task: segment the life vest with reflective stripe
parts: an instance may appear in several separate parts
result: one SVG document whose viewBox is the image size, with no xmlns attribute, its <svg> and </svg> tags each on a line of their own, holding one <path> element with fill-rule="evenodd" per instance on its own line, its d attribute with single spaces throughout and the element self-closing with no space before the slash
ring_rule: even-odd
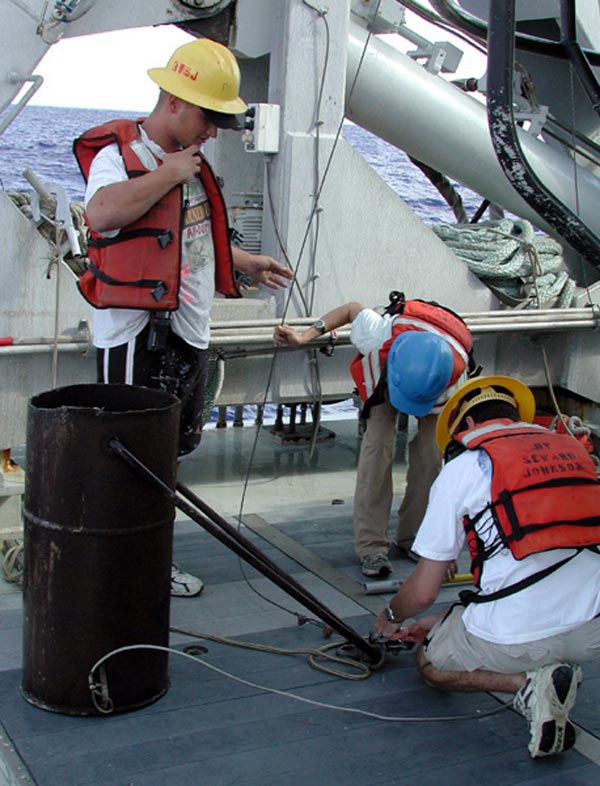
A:
<svg viewBox="0 0 600 786">
<path fill-rule="evenodd" d="M 454 364 L 451 379 L 432 410 L 432 414 L 439 412 L 459 382 L 462 384 L 466 378 L 466 371 L 472 346 L 472 335 L 462 319 L 451 311 L 435 303 L 418 300 L 403 301 L 401 310 L 393 316 L 391 336 L 380 348 L 365 355 L 358 353 L 349 367 L 361 399 L 369 406 L 376 402 L 371 399 L 378 397 L 387 378 L 386 365 L 391 345 L 400 334 L 407 331 L 420 331 L 429 332 L 439 336 L 446 340 L 452 348 Z"/>
<path fill-rule="evenodd" d="M 122 229 L 114 238 L 105 237 L 89 227 L 88 244 L 89 266 L 77 283 L 84 298 L 96 308 L 120 308 L 169 311 L 179 308 L 179 297 L 183 208 L 183 186 L 176 186 L 155 203 L 146 214 Z M 99 150 L 112 143 L 117 143 L 129 178 L 142 176 L 151 170 L 134 150 L 142 145 L 145 158 L 151 151 L 142 143 L 138 124 L 143 121 L 115 120 L 89 130 L 74 141 L 73 150 L 86 183 L 92 162 Z M 210 203 L 212 233 L 215 252 L 215 286 L 217 291 L 228 297 L 241 297 L 234 275 L 226 207 L 217 179 L 207 160 L 202 156 L 200 178 Z M 152 157 L 160 167 L 161 162 Z"/>
<path fill-rule="evenodd" d="M 553 432 L 541 426 L 514 422 L 508 419 L 499 419 L 479 424 L 455 436 L 456 440 L 470 450 L 483 449 L 492 461 L 491 503 L 481 511 L 463 522 L 471 558 L 474 583 L 479 586 L 484 562 L 500 549 L 508 546 L 514 559 L 521 560 L 530 555 L 555 549 L 594 548 L 600 543 L 600 485 L 593 460 L 583 445 L 571 436 Z M 497 541 L 484 545 L 476 530 L 476 523 L 489 511 L 499 534 Z"/>
</svg>

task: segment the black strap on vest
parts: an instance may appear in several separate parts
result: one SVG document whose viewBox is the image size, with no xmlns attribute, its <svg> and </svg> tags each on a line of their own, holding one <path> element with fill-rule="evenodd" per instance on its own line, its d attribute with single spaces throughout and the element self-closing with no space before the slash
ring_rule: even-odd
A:
<svg viewBox="0 0 600 786">
<path fill-rule="evenodd" d="M 130 240 L 142 237 L 155 237 L 157 240 L 162 250 L 173 241 L 173 235 L 170 229 L 158 229 L 148 227 L 130 231 L 121 232 L 115 237 L 108 237 L 95 239 L 91 238 L 88 239 L 88 246 L 95 248 L 103 248 Z"/>
<path fill-rule="evenodd" d="M 389 304 L 384 310 L 385 313 L 391 316 L 403 313 L 406 302 L 405 293 L 395 290 L 394 290 L 389 293 Z"/>
<path fill-rule="evenodd" d="M 517 582 L 492 593 L 484 594 L 470 590 L 463 590 L 459 592 L 459 597 L 463 605 L 467 606 L 471 603 L 483 603 L 498 600 L 520 591 L 536 583 L 551 574 L 570 561 L 583 550 L 578 548 L 574 554 L 552 565 Z"/>
<path fill-rule="evenodd" d="M 94 276 L 104 283 L 114 286 L 130 286 L 144 288 L 150 288 L 152 297 L 158 303 L 167 292 L 168 290 L 166 283 L 161 280 L 147 279 L 129 280 L 127 281 L 115 279 L 104 273 L 92 263 L 88 262 L 88 268 Z"/>
<path fill-rule="evenodd" d="M 387 365 L 382 371 L 374 391 L 368 399 L 364 403 L 359 416 L 364 420 L 368 419 L 372 407 L 382 404 L 384 401 L 388 400 L 387 385 Z"/>
<path fill-rule="evenodd" d="M 120 232 L 117 237 L 94 238 L 88 237 L 88 246 L 95 248 L 104 248 L 141 237 L 155 237 L 161 249 L 166 248 L 173 240 L 173 235 L 170 229 L 156 229 L 147 227 L 136 230 Z M 150 289 L 150 293 L 154 300 L 158 303 L 169 290 L 164 280 L 157 279 L 120 280 L 107 275 L 91 262 L 88 262 L 88 268 L 93 275 L 105 284 L 116 286 L 129 286 Z"/>
</svg>

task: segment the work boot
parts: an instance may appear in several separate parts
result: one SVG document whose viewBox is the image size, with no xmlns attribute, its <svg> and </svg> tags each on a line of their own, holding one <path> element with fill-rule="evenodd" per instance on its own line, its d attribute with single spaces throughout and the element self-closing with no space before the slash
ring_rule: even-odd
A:
<svg viewBox="0 0 600 786">
<path fill-rule="evenodd" d="M 361 568 L 363 574 L 370 577 L 387 577 L 392 571 L 392 566 L 386 554 L 382 552 L 376 552 L 367 555 L 360 560 Z"/>
</svg>

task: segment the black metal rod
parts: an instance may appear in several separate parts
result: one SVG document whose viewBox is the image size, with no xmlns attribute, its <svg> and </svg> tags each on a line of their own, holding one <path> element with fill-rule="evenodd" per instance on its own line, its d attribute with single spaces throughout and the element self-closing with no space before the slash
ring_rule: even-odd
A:
<svg viewBox="0 0 600 786">
<path fill-rule="evenodd" d="M 486 22 L 475 16 L 466 12 L 453 0 L 429 0 L 432 6 L 442 18 L 463 32 L 484 41 L 488 38 L 489 28 Z M 569 56 L 562 42 L 554 41 L 516 31 L 515 37 L 518 49 L 536 53 L 557 59 L 567 59 Z M 600 52 L 586 49 L 582 51 L 587 60 L 594 66 L 600 65 Z M 566 2 L 574 6 L 574 0 L 563 0 Z"/>
<path fill-rule="evenodd" d="M 382 651 L 378 646 L 371 644 L 352 628 L 337 617 L 332 611 L 285 572 L 232 526 L 182 484 L 178 482 L 177 487 L 205 514 L 203 515 L 193 508 L 128 450 L 118 438 L 114 437 L 108 443 L 109 447 L 120 457 L 161 491 L 174 505 L 235 553 L 317 616 L 339 634 L 352 643 L 374 663 L 381 663 Z"/>
<path fill-rule="evenodd" d="M 237 543 L 268 568 L 282 574 L 290 585 L 300 592 L 305 600 L 309 600 L 318 605 L 319 609 L 324 610 L 330 614 L 334 615 L 326 606 L 289 574 L 284 571 L 261 550 L 245 537 L 241 533 L 205 502 L 196 495 L 181 482 L 177 482 L 176 489 L 215 524 Z"/>
<path fill-rule="evenodd" d="M 515 0 L 490 0 L 490 13 L 488 33 L 488 121 L 491 139 L 498 160 L 507 179 L 524 200 L 576 251 L 595 267 L 600 267 L 600 240 L 584 222 L 567 206 L 558 200 L 540 180 L 532 169 L 523 153 L 514 120 L 513 103 L 514 34 L 515 28 Z"/>
<path fill-rule="evenodd" d="M 595 112 L 600 116 L 600 86 L 593 70 L 577 39 L 575 4 L 572 0 L 561 0 L 561 41 L 564 46 L 581 84 L 588 96 Z"/>
</svg>

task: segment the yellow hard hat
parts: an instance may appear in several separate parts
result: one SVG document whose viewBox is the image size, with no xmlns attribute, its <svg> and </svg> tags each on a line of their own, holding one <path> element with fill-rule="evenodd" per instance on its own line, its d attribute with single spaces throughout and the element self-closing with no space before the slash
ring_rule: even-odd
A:
<svg viewBox="0 0 600 786">
<path fill-rule="evenodd" d="M 164 68 L 152 68 L 147 72 L 151 79 L 165 91 L 187 102 L 213 112 L 231 115 L 246 112 L 247 106 L 239 96 L 240 72 L 235 56 L 225 46 L 204 37 L 185 44 L 176 49 Z"/>
<path fill-rule="evenodd" d="M 532 422 L 536 411 L 535 399 L 530 389 L 522 382 L 514 378 L 506 376 L 483 376 L 473 378 L 460 387 L 448 400 L 438 418 L 436 426 L 436 440 L 441 452 L 445 451 L 459 424 L 468 411 L 478 404 L 487 401 L 496 400 L 505 401 L 511 404 L 517 409 L 519 416 L 523 422 Z M 464 399 L 472 391 L 478 391 L 472 398 Z"/>
</svg>

